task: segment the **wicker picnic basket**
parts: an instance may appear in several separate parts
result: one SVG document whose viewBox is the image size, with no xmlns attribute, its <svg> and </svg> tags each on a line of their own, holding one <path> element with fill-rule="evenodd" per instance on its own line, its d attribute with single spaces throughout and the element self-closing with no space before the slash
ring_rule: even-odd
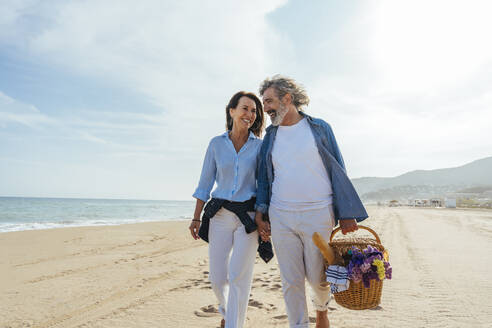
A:
<svg viewBox="0 0 492 328">
<path fill-rule="evenodd" d="M 340 305 L 346 308 L 354 310 L 361 310 L 373 308 L 379 305 L 381 298 L 383 281 L 371 280 L 369 288 L 365 288 L 362 282 L 357 283 L 351 282 L 348 290 L 334 294 L 335 301 Z M 357 247 L 361 251 L 370 245 L 381 251 L 386 259 L 388 258 L 388 254 L 381 242 L 379 237 L 375 231 L 367 227 L 358 225 L 358 228 L 369 231 L 375 238 L 361 238 L 357 237 L 334 239 L 335 234 L 341 230 L 340 226 L 334 230 L 331 235 L 329 244 L 335 254 L 335 264 L 344 266 L 346 265 L 344 257 L 353 246 Z"/>
</svg>

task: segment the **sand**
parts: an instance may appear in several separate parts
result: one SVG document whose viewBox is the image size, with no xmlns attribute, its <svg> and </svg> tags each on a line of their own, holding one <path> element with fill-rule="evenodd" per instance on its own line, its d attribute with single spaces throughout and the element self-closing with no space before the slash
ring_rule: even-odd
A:
<svg viewBox="0 0 492 328">
<path fill-rule="evenodd" d="M 207 244 L 202 241 L 194 241 L 189 235 L 187 222 L 162 222 L 115 226 L 72 228 L 4 233 L 0 234 L 0 327 L 217 327 L 220 320 L 215 299 L 208 282 Z M 471 210 L 368 207 L 370 218 L 364 223 L 378 232 L 385 246 L 389 249 L 393 272 L 393 280 L 385 281 L 381 306 L 371 310 L 353 311 L 342 308 L 334 300 L 330 303 L 329 316 L 333 327 L 490 327 L 492 320 L 492 211 Z M 246 327 L 288 327 L 281 291 L 281 284 L 276 261 L 267 264 L 257 260 Z"/>
</svg>

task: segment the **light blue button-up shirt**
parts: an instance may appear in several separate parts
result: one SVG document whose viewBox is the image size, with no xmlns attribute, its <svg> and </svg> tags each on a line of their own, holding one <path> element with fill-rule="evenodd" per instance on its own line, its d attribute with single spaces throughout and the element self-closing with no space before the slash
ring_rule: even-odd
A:
<svg viewBox="0 0 492 328">
<path fill-rule="evenodd" d="M 237 154 L 232 142 L 229 137 L 227 131 L 224 134 L 214 137 L 210 142 L 206 153 L 198 186 L 193 195 L 196 198 L 206 202 L 210 198 L 210 194 L 215 182 L 217 186 L 212 193 L 212 197 L 233 201 L 242 202 L 247 200 L 256 195 L 256 180 L 257 158 L 262 143 L 262 139 L 257 138 L 251 131 L 247 141 Z"/>
</svg>

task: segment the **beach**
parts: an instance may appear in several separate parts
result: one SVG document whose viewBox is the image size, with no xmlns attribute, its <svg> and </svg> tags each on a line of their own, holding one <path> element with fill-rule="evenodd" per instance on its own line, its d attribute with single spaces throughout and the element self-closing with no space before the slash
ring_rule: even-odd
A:
<svg viewBox="0 0 492 328">
<path fill-rule="evenodd" d="M 188 229 L 189 221 L 172 221 L 130 224 L 109 226 L 64 228 L 0 233 L 0 327 L 43 327 L 218 327 L 220 319 L 215 298 L 208 282 L 208 266 L 207 243 L 191 239 Z M 388 249 L 393 270 L 393 279 L 384 282 L 381 306 L 371 310 L 355 311 L 344 309 L 333 300 L 330 304 L 329 316 L 332 327 L 489 327 L 492 320 L 492 254 L 492 211 L 464 209 L 397 208 L 368 206 L 370 218 L 362 223 L 378 232 L 384 246 Z M 266 265 L 259 257 L 256 264 L 246 323 L 246 327 L 288 327 L 279 273 L 275 259 Z M 310 315 L 313 319 L 315 314 L 309 302 Z"/>
</svg>

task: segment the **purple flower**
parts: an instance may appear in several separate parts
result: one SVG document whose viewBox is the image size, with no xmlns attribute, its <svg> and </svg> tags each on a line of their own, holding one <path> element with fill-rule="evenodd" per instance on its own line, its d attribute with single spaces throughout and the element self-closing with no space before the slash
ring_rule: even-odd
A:
<svg viewBox="0 0 492 328">
<path fill-rule="evenodd" d="M 387 262 L 384 262 L 385 271 L 385 275 L 386 279 L 391 279 L 392 277 L 392 269 L 391 265 Z"/>
<path fill-rule="evenodd" d="M 379 280 L 377 272 L 369 272 L 365 274 L 364 274 L 362 278 L 363 283 L 365 288 L 369 288 L 370 286 L 370 280 L 376 279 L 374 280 Z"/>
<path fill-rule="evenodd" d="M 371 264 L 369 263 L 364 262 L 360 267 L 360 270 L 364 273 L 366 273 L 370 271 L 371 269 Z"/>
<path fill-rule="evenodd" d="M 350 252 L 352 255 L 349 262 L 349 266 L 351 264 L 354 266 L 359 266 L 363 263 L 364 259 L 364 255 L 360 250 L 355 247 L 352 247 L 350 251 Z"/>
<path fill-rule="evenodd" d="M 358 267 L 356 267 L 350 272 L 349 277 L 349 279 L 354 281 L 356 283 L 361 281 L 363 276 L 363 274 Z"/>
<path fill-rule="evenodd" d="M 364 255 L 367 257 L 373 256 L 380 255 L 382 260 L 382 254 L 379 250 L 374 247 L 370 245 L 369 244 L 365 250 L 364 248 Z"/>
</svg>

